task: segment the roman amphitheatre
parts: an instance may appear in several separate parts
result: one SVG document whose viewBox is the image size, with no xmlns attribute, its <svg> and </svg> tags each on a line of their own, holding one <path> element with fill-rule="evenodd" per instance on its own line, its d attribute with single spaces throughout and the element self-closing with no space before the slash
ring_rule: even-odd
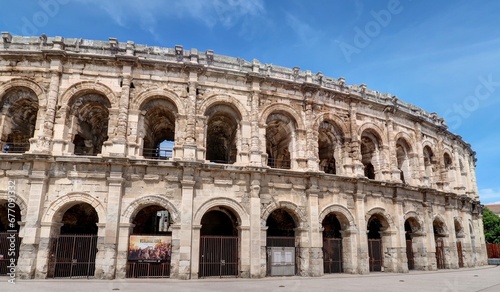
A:
<svg viewBox="0 0 500 292">
<path fill-rule="evenodd" d="M 407 272 L 411 270 L 453 269 L 485 265 L 487 260 L 475 171 L 475 152 L 460 136 L 447 130 L 446 122 L 435 113 L 429 113 L 392 95 L 349 83 L 343 78 L 334 78 L 299 68 L 286 68 L 185 47 L 162 48 L 109 39 L 105 41 L 42 36 L 25 37 L 3 32 L 0 47 L 0 142 L 3 150 L 0 156 L 0 229 L 1 249 L 11 233 L 16 233 L 16 275 L 21 278 L 89 278 L 106 279 L 144 277 L 168 277 L 182 279 L 217 277 L 320 276 L 331 273 Z M 2 250 L 0 274 L 8 274 L 8 255 Z M 11 224 L 9 213 L 15 213 L 15 224 Z"/>
</svg>

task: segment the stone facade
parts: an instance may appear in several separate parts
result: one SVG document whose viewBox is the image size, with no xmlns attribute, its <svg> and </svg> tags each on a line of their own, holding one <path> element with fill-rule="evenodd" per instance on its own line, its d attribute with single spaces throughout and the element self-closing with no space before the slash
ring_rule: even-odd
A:
<svg viewBox="0 0 500 292">
<path fill-rule="evenodd" d="M 266 238 L 268 217 L 276 210 L 284 210 L 293 218 L 297 256 L 297 275 L 320 276 L 324 273 L 322 250 L 325 218 L 334 213 L 341 226 L 343 273 L 369 273 L 368 223 L 377 217 L 383 249 L 383 272 L 408 272 L 405 235 L 412 233 L 415 269 L 432 271 L 437 268 L 435 238 L 443 238 L 446 268 L 459 268 L 456 242 L 462 242 L 464 266 L 486 265 L 486 253 L 475 173 L 475 152 L 458 136 L 449 132 L 443 119 L 389 95 L 370 90 L 364 85 L 348 85 L 343 78 L 334 79 L 297 68 L 290 69 L 191 49 L 150 47 L 111 39 L 107 42 L 56 37 L 17 37 L 4 32 L 0 47 L 0 99 L 1 103 L 0 142 L 5 153 L 0 154 L 0 200 L 7 200 L 8 181 L 16 181 L 16 202 L 21 212 L 20 235 L 22 239 L 18 264 L 19 275 L 24 278 L 46 278 L 49 269 L 50 241 L 59 235 L 63 214 L 75 204 L 89 203 L 98 214 L 98 247 L 95 276 L 102 279 L 125 278 L 128 242 L 135 216 L 145 206 L 158 205 L 170 212 L 172 244 L 171 277 L 182 279 L 198 278 L 202 217 L 211 210 L 223 209 L 234 216 L 238 231 L 238 270 L 241 277 L 266 277 Z M 155 149 L 162 140 L 173 141 L 172 157 L 158 160 L 145 149 Z"/>
</svg>

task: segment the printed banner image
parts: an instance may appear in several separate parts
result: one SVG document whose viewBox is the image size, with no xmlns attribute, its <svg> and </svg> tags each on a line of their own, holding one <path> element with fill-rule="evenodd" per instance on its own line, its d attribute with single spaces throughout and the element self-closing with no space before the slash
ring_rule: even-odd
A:
<svg viewBox="0 0 500 292">
<path fill-rule="evenodd" d="M 134 235 L 130 235 L 128 261 L 149 262 L 161 262 L 170 261 L 171 253 L 171 236 L 152 236 Z"/>
</svg>

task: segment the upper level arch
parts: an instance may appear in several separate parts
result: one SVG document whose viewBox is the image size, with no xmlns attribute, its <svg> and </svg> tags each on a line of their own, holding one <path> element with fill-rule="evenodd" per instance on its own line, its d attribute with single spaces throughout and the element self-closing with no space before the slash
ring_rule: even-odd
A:
<svg viewBox="0 0 500 292">
<path fill-rule="evenodd" d="M 186 114 L 184 106 L 178 95 L 174 92 L 166 88 L 151 88 L 140 92 L 135 98 L 131 100 L 130 109 L 133 110 L 139 110 L 151 99 L 165 99 L 172 103 L 175 107 L 177 113 L 181 115 L 185 115 Z"/>
<path fill-rule="evenodd" d="M 321 114 L 315 119 L 313 127 L 315 129 L 319 129 L 319 128 L 323 122 L 328 121 L 328 123 L 335 127 L 338 133 L 342 138 L 346 137 L 350 137 L 350 133 L 347 127 L 345 122 L 338 116 L 332 113 L 328 112 L 327 113 L 323 113 Z"/>
<path fill-rule="evenodd" d="M 36 92 L 29 87 L 20 86 L 10 87 L 0 96 L 0 110 L 3 117 L 0 123 L 1 127 L 0 132 L 0 146 L 4 153 L 23 153 L 29 149 L 29 139 L 34 137 L 37 123 L 39 108 L 39 100 Z"/>
<path fill-rule="evenodd" d="M 27 88 L 31 90 L 37 98 L 38 103 L 39 107 L 43 108 L 46 107 L 46 94 L 44 89 L 39 85 L 35 82 L 29 79 L 23 78 L 14 78 L 0 85 L 0 100 L 3 100 L 5 93 L 10 90 L 16 88 Z"/>
<path fill-rule="evenodd" d="M 61 95 L 59 104 L 63 107 L 68 105 L 69 107 L 70 101 L 87 94 L 99 94 L 105 96 L 109 105 L 105 105 L 110 108 L 113 107 L 117 107 L 117 98 L 114 92 L 107 86 L 101 83 L 97 82 L 86 81 L 82 81 L 72 85 Z"/>
<path fill-rule="evenodd" d="M 287 105 L 281 104 L 271 104 L 263 109 L 260 114 L 260 118 L 259 123 L 261 125 L 266 125 L 270 119 L 272 121 L 271 115 L 278 114 L 289 117 L 290 121 L 293 127 L 298 130 L 305 130 L 304 122 L 300 114 L 291 107 Z"/>
<path fill-rule="evenodd" d="M 232 96 L 227 94 L 211 93 L 202 97 L 202 101 L 199 105 L 197 113 L 199 115 L 203 115 L 209 117 L 211 116 L 218 110 L 217 105 L 226 105 L 227 107 L 232 109 L 231 114 L 234 115 L 234 119 L 240 121 L 249 119 L 249 114 L 245 107 L 241 103 L 241 102 Z"/>
</svg>

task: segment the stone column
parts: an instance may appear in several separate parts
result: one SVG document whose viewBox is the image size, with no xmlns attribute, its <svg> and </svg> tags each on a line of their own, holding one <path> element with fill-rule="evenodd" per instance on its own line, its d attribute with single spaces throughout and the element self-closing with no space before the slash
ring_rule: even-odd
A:
<svg viewBox="0 0 500 292">
<path fill-rule="evenodd" d="M 30 178 L 29 196 L 25 221 L 26 222 L 23 229 L 23 236 L 21 243 L 19 253 L 17 269 L 20 279 L 27 279 L 35 277 L 35 267 L 45 267 L 47 264 L 48 257 L 42 258 L 38 258 L 38 252 L 41 256 L 49 254 L 48 246 L 48 242 L 44 242 L 42 246 L 45 250 L 39 250 L 40 246 L 40 222 L 42 218 L 44 209 L 43 207 L 46 200 L 47 179 L 46 168 L 49 166 L 43 161 L 33 160 L 33 169 Z M 43 260 L 43 263 L 38 263 L 37 259 Z M 42 275 L 45 273 L 41 271 Z"/>
<path fill-rule="evenodd" d="M 367 227 L 367 223 L 365 217 L 365 210 L 364 201 L 365 195 L 359 183 L 357 191 L 354 195 L 355 203 L 356 217 L 355 219 L 358 227 L 357 258 L 357 273 L 361 274 L 365 274 L 369 273 L 369 261 L 368 246 Z"/>
<path fill-rule="evenodd" d="M 44 279 L 48 277 L 53 275 L 55 266 L 51 265 L 50 261 L 51 247 L 55 240 L 59 237 L 60 233 L 60 229 L 63 225 L 62 223 L 48 222 L 41 222 L 40 227 L 40 236 L 39 241 L 38 250 L 33 250 L 33 253 L 36 258 L 36 267 L 35 271 L 34 278 L 39 279 Z M 18 270 L 19 268 L 19 260 L 18 262 Z M 23 276 L 21 273 L 21 279 Z"/>
<path fill-rule="evenodd" d="M 110 154 L 121 157 L 125 156 L 127 151 L 127 137 L 128 115 L 130 96 L 131 77 L 132 71 L 132 66 L 128 64 L 124 64 L 122 69 L 121 84 L 121 93 L 120 98 L 118 102 L 118 108 L 116 124 L 116 131 L 109 136 L 108 140 L 103 144 L 107 146 L 105 150 L 103 146 L 103 153 Z M 110 122 L 112 121 L 110 118 Z M 112 128 L 110 124 L 110 128 Z"/>
<path fill-rule="evenodd" d="M 191 279 L 198 279 L 199 275 L 199 267 L 200 247 L 200 242 L 201 236 L 200 232 L 202 226 L 200 225 L 192 225 L 192 234 L 191 255 Z"/>
<path fill-rule="evenodd" d="M 264 252 L 264 257 L 266 252 L 261 249 L 262 234 L 261 229 L 261 220 L 260 183 L 262 178 L 260 173 L 252 173 L 250 195 L 249 201 L 250 209 L 250 251 L 249 255 L 250 261 L 250 277 L 255 278 L 265 277 L 265 257 L 262 261 L 262 252 Z M 264 232 L 264 243 L 266 238 Z"/>
<path fill-rule="evenodd" d="M 352 172 L 353 176 L 358 177 L 364 177 L 364 167 L 361 161 L 361 156 L 360 145 L 357 121 L 357 104 L 351 101 L 349 110 L 350 126 L 351 143 L 350 148 L 350 154 L 352 161 Z M 364 228 L 366 231 L 366 226 Z"/>
<path fill-rule="evenodd" d="M 116 271 L 115 275 L 116 279 L 125 279 L 126 277 L 129 246 L 129 237 L 132 232 L 135 225 L 131 223 L 119 223 L 119 233 L 117 249 L 116 264 Z"/>
<path fill-rule="evenodd" d="M 458 264 L 457 241 L 456 234 L 454 226 L 455 226 L 454 221 L 453 211 L 453 207 L 450 201 L 445 207 L 446 211 L 446 215 L 445 220 L 448 227 L 448 245 L 445 244 L 445 265 L 447 269 L 456 269 L 460 266 Z M 451 200 L 451 198 L 448 199 Z"/>
<path fill-rule="evenodd" d="M 415 130 L 416 140 L 416 150 L 418 162 L 418 174 L 415 178 L 419 179 L 419 185 L 422 186 L 430 187 L 429 183 L 429 179 L 426 174 L 425 166 L 425 162 L 423 152 L 422 140 L 421 125 L 419 122 L 415 122 L 414 126 Z"/>
<path fill-rule="evenodd" d="M 265 139 L 265 137 L 261 137 L 259 127 L 259 110 L 260 98 L 259 94 L 260 90 L 260 80 L 255 78 L 252 82 L 251 105 L 251 113 L 250 117 L 251 121 L 251 134 L 250 157 L 250 164 L 253 166 L 262 166 L 263 156 L 262 158 L 263 151 L 261 148 L 261 139 Z"/>
<path fill-rule="evenodd" d="M 48 94 L 47 97 L 47 105 L 45 113 L 43 128 L 41 136 L 39 136 L 32 150 L 31 148 L 29 152 L 36 153 L 45 153 L 49 154 L 52 150 L 52 141 L 54 137 L 54 126 L 56 110 L 58 99 L 60 83 L 62 69 L 62 64 L 60 59 L 52 59 L 50 65 L 50 72 L 51 76 Z"/>
<path fill-rule="evenodd" d="M 415 270 L 430 270 L 428 262 L 428 258 L 426 244 L 426 237 L 427 239 L 426 233 L 421 231 L 411 233 L 412 241 L 412 246 L 414 258 L 414 264 Z"/>
<path fill-rule="evenodd" d="M 323 275 L 323 255 L 322 248 L 323 244 L 322 239 L 322 226 L 320 226 L 319 217 L 319 210 L 318 197 L 319 189 L 317 188 L 318 182 L 316 178 L 310 178 L 310 188 L 306 190 L 307 199 L 308 219 L 309 224 L 308 228 L 309 242 L 309 271 L 308 276 L 319 276 Z"/>
<path fill-rule="evenodd" d="M 309 233 L 307 229 L 302 226 L 300 226 L 294 229 L 295 233 L 295 245 L 297 253 L 295 259 L 296 257 L 297 274 L 300 276 L 310 276 L 310 251 Z"/>
<path fill-rule="evenodd" d="M 358 233 L 355 227 L 351 226 L 349 229 L 340 231 L 342 236 L 342 264 L 344 273 L 355 274 L 359 272 L 358 265 Z"/>
<path fill-rule="evenodd" d="M 390 113 L 387 110 L 385 114 L 386 116 L 387 138 L 388 143 L 387 148 L 387 152 L 388 156 L 386 161 L 383 163 L 388 166 L 386 170 L 388 173 L 384 175 L 384 179 L 387 179 L 391 181 L 396 182 L 402 183 L 400 176 L 400 170 L 398 169 L 398 165 L 396 149 L 396 142 L 394 138 L 393 119 Z M 406 176 L 410 176 L 407 173 Z"/>
<path fill-rule="evenodd" d="M 250 253 L 251 248 L 250 247 L 251 241 L 250 226 L 238 226 L 238 231 L 240 240 L 239 251 L 240 264 L 239 269 L 239 276 L 242 278 L 250 278 L 251 259 L 255 256 Z"/>
<path fill-rule="evenodd" d="M 192 240 L 193 227 L 192 219 L 193 221 L 193 210 L 194 188 L 195 183 L 193 175 L 193 170 L 185 168 L 184 171 L 184 176 L 181 182 L 182 194 L 180 215 L 179 244 L 179 256 L 178 279 L 190 279 L 192 276 L 191 268 L 192 254 L 192 244 L 195 244 Z"/>
<path fill-rule="evenodd" d="M 104 241 L 96 256 L 96 270 L 95 277 L 99 279 L 114 279 L 115 275 L 117 256 L 117 252 L 121 205 L 123 190 L 122 166 L 111 166 L 112 170 L 108 178 L 108 194 L 106 208 L 106 216 L 104 237 Z"/>
<path fill-rule="evenodd" d="M 424 223 L 423 230 L 428 234 L 425 238 L 424 247 L 427 251 L 427 256 L 428 270 L 437 270 L 436 253 L 436 241 L 435 243 L 436 238 L 433 234 L 433 214 L 428 202 L 424 201 L 423 204 Z"/>
<path fill-rule="evenodd" d="M 196 71 L 189 72 L 188 91 L 188 95 L 186 101 L 186 110 L 187 116 L 185 132 L 185 140 L 183 154 L 183 160 L 201 160 L 205 157 L 198 157 L 197 145 L 196 118 L 196 102 L 197 98 L 196 93 L 198 82 L 198 76 Z"/>
<path fill-rule="evenodd" d="M 404 216 L 403 199 L 401 196 L 393 197 L 394 211 L 393 215 L 394 221 L 395 227 L 394 225 L 395 232 L 392 239 L 392 249 L 395 254 L 396 261 L 394 267 L 394 271 L 397 272 L 408 273 L 408 261 L 406 251 L 406 241 L 404 225 L 405 223 Z"/>
</svg>

